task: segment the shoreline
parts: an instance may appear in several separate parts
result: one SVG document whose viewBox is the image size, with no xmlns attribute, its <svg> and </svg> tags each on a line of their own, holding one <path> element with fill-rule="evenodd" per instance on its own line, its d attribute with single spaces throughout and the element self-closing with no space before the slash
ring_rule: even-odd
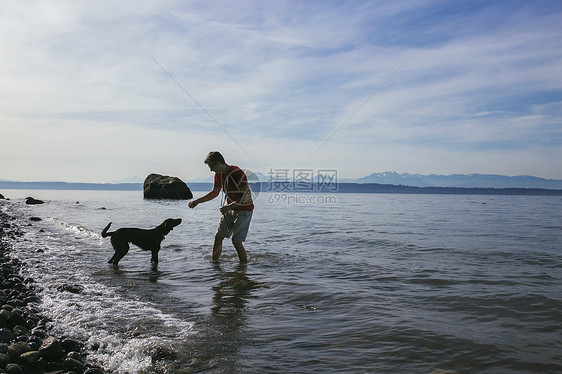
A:
<svg viewBox="0 0 562 374">
<path fill-rule="evenodd" d="M 0 373 L 16 374 L 21 373 L 59 373 L 102 374 L 106 372 L 101 367 L 88 361 L 83 342 L 69 337 L 52 335 L 52 330 L 48 325 L 51 321 L 43 312 L 41 306 L 42 302 L 36 291 L 38 287 L 33 279 L 25 276 L 26 271 L 24 263 L 10 255 L 11 247 L 10 241 L 17 241 L 23 234 L 21 229 L 15 222 L 16 218 L 0 209 Z M 6 200 L 1 199 L 0 206 L 4 205 Z M 61 286 L 61 293 L 67 290 Z"/>
</svg>

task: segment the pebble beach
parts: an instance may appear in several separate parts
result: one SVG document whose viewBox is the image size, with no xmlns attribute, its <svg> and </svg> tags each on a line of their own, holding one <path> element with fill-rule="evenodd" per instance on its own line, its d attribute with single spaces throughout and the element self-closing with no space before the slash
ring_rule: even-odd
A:
<svg viewBox="0 0 562 374">
<path fill-rule="evenodd" d="M 57 336 L 52 334 L 52 321 L 43 313 L 41 300 L 38 296 L 36 291 L 40 286 L 31 278 L 26 275 L 25 265 L 16 258 L 10 257 L 11 242 L 16 241 L 23 235 L 24 228 L 16 226 L 14 218 L 0 209 L 0 368 L 0 373 L 16 374 L 21 373 L 58 373 L 101 374 L 105 372 L 102 368 L 89 361 L 82 342 L 65 336 Z M 70 285 L 60 285 L 58 289 L 62 292 L 81 292 Z M 4 199 L 0 199 L 0 206 L 8 202 Z"/>
</svg>

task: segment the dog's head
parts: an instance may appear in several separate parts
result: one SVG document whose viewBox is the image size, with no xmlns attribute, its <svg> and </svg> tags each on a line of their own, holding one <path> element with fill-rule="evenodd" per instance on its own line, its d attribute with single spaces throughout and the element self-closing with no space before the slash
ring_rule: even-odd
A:
<svg viewBox="0 0 562 374">
<path fill-rule="evenodd" d="M 168 218 L 170 219 L 166 219 L 160 226 L 161 230 L 162 230 L 164 235 L 168 234 L 172 229 L 180 224 L 181 224 L 182 220 L 180 219 L 176 219 Z"/>
</svg>

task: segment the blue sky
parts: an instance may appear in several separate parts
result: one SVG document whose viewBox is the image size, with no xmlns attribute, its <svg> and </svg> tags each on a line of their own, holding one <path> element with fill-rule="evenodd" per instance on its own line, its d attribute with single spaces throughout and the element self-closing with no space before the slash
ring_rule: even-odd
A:
<svg viewBox="0 0 562 374">
<path fill-rule="evenodd" d="M 0 160 L 0 179 L 88 182 L 109 182 L 156 172 L 189 180 L 210 174 L 202 161 L 210 150 L 221 150 L 228 162 L 266 174 L 271 169 L 337 169 L 341 177 L 355 178 L 388 170 L 421 174 L 490 173 L 562 179 L 562 3 L 557 1 L 446 1 L 0 1 Z"/>
</svg>

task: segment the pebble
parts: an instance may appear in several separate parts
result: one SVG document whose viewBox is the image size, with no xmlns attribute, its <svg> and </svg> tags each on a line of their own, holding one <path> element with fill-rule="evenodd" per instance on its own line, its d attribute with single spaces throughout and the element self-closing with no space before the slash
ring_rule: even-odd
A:
<svg viewBox="0 0 562 374">
<path fill-rule="evenodd" d="M 74 371 L 79 373 L 83 373 L 86 369 L 85 365 L 81 362 L 75 359 L 71 358 L 66 358 L 63 363 L 63 365 L 66 369 L 70 371 Z"/>
<path fill-rule="evenodd" d="M 12 363 L 10 363 L 6 365 L 6 373 L 9 374 L 24 374 L 23 370 L 22 369 L 19 365 Z"/>
<path fill-rule="evenodd" d="M 0 328 L 0 342 L 3 343 L 9 343 L 14 340 L 15 340 L 15 336 L 12 332 L 12 331 L 6 328 L 2 328 L 1 330 Z"/>
</svg>

